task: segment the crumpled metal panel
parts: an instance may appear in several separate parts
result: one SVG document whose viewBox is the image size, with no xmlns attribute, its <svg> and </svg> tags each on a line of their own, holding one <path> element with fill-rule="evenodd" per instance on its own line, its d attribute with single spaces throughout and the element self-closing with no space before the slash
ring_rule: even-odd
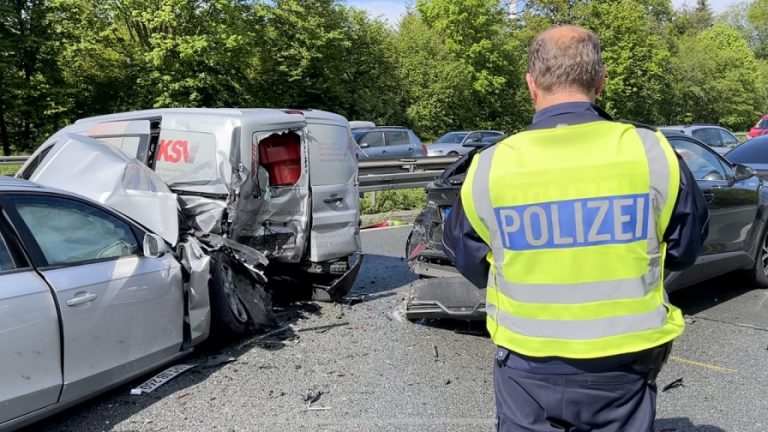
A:
<svg viewBox="0 0 768 432">
<path fill-rule="evenodd" d="M 179 232 L 177 213 L 178 209 L 177 198 L 154 172 L 144 165 L 115 148 L 83 135 L 63 134 L 57 143 L 30 177 L 31 181 L 80 194 L 117 210 L 140 223 L 173 245 L 177 243 Z"/>
<path fill-rule="evenodd" d="M 293 132 L 300 136 L 302 144 L 301 164 L 304 168 L 298 181 L 294 186 L 269 187 L 268 175 L 263 167 L 253 164 L 257 171 L 254 177 L 250 169 L 242 168 L 245 179 L 242 184 L 233 184 L 233 189 L 238 191 L 237 198 L 233 205 L 232 236 L 235 240 L 263 252 L 268 258 L 283 262 L 293 263 L 301 261 L 306 246 L 310 206 L 306 145 L 302 131 L 281 130 L 257 133 L 252 141 L 256 143 L 273 134 Z"/>
<path fill-rule="evenodd" d="M 211 315 L 209 292 L 210 266 L 211 258 L 202 249 L 199 241 L 195 237 L 187 236 L 180 242 L 177 250 L 182 264 L 191 276 L 185 287 L 188 294 L 189 323 L 191 332 L 191 342 L 193 346 L 205 340 L 208 336 L 210 331 Z"/>
<path fill-rule="evenodd" d="M 211 233 L 216 234 L 220 234 L 221 230 L 221 224 L 226 207 L 226 203 L 221 200 L 196 196 L 180 195 L 179 200 L 181 206 L 182 212 L 187 219 L 189 226 L 197 232 L 205 234 Z"/>
</svg>

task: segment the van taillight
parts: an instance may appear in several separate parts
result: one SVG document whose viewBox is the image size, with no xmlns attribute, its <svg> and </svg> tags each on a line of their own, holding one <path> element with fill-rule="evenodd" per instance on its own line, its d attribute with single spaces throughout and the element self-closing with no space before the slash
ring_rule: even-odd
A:
<svg viewBox="0 0 768 432">
<path fill-rule="evenodd" d="M 273 134 L 262 140 L 258 143 L 259 151 L 259 164 L 265 168 L 269 174 L 270 186 L 288 186 L 296 184 L 301 176 L 301 148 L 300 137 L 294 133 L 287 133 L 285 134 Z"/>
<path fill-rule="evenodd" d="M 426 144 L 422 143 L 422 149 L 425 156 L 429 153 L 428 152 Z"/>
</svg>

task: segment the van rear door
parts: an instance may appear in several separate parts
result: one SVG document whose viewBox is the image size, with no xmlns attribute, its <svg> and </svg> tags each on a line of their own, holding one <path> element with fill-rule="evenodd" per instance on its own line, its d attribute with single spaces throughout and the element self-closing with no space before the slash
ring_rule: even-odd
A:
<svg viewBox="0 0 768 432">
<path fill-rule="evenodd" d="M 360 250 L 359 220 L 359 202 L 357 148 L 346 122 L 333 119 L 312 116 L 313 112 L 307 112 L 307 140 L 309 152 L 310 184 L 312 196 L 312 219 L 310 243 L 310 261 L 320 262 L 347 257 Z"/>
</svg>

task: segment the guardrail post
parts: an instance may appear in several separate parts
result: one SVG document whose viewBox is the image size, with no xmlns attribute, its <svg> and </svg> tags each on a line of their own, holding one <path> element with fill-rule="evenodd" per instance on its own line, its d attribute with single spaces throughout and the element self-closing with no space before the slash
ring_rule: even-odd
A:
<svg viewBox="0 0 768 432">
<path fill-rule="evenodd" d="M 371 193 L 370 191 L 371 202 L 371 206 L 375 208 L 376 203 L 376 199 L 377 191 L 372 191 Z"/>
</svg>

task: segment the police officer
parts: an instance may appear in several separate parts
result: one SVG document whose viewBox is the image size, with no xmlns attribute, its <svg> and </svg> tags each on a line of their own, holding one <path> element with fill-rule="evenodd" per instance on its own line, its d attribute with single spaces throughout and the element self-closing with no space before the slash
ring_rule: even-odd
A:
<svg viewBox="0 0 768 432">
<path fill-rule="evenodd" d="M 537 112 L 530 127 L 479 153 L 472 162 L 458 200 L 444 228 L 444 247 L 462 274 L 479 287 L 487 288 L 487 329 L 498 348 L 494 373 L 498 431 L 652 431 L 655 414 L 655 379 L 669 353 L 671 341 L 682 333 L 685 324 L 680 310 L 669 303 L 663 285 L 664 269 L 680 270 L 693 264 L 707 233 L 708 215 L 705 201 L 691 174 L 662 135 L 649 127 L 616 121 L 593 103 L 606 83 L 598 36 L 577 26 L 559 26 L 539 34 L 532 43 L 526 79 Z"/>
</svg>

